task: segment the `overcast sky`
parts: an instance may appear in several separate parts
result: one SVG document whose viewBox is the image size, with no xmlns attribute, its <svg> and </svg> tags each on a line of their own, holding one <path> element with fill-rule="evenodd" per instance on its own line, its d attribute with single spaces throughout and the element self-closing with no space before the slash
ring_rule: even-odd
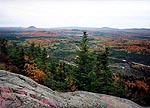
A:
<svg viewBox="0 0 150 108">
<path fill-rule="evenodd" d="M 77 27 L 104 27 L 125 28 L 150 28 L 150 0 L 0 0 L 0 26 L 15 27 L 13 26 L 22 27 L 27 27 L 32 25 L 38 27 L 68 27 L 72 26 Z"/>
</svg>

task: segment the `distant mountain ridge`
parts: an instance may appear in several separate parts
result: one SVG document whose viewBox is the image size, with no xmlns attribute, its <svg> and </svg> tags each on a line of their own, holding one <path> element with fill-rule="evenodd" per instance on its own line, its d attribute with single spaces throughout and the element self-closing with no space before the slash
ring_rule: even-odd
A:
<svg viewBox="0 0 150 108">
<path fill-rule="evenodd" d="M 34 26 L 30 26 L 27 28 L 37 28 Z"/>
<path fill-rule="evenodd" d="M 60 27 L 46 28 L 38 28 L 34 26 L 31 26 L 27 27 L 0 27 L 0 32 L 5 31 L 11 31 L 9 32 L 14 31 L 14 32 L 17 31 L 15 32 L 30 31 L 46 31 L 57 30 L 61 29 L 59 30 L 67 30 L 65 29 L 74 30 L 79 30 L 94 31 L 130 31 L 128 32 L 135 30 L 144 30 L 148 31 L 146 30 L 150 31 L 150 28 L 133 28 L 121 29 L 117 28 L 105 27 L 97 28 L 99 27 Z"/>
<path fill-rule="evenodd" d="M 113 30 L 118 28 L 103 27 L 100 28 L 96 27 L 55 27 L 58 29 L 73 29 L 86 30 Z"/>
</svg>

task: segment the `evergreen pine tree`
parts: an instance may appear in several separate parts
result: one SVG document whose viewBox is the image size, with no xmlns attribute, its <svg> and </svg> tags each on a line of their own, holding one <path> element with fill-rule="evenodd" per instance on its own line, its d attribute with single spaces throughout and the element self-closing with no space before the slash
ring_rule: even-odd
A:
<svg viewBox="0 0 150 108">
<path fill-rule="evenodd" d="M 48 65 L 47 67 L 48 63 L 48 54 L 46 48 L 41 49 L 40 47 L 36 47 L 36 51 L 37 55 L 36 53 L 37 57 L 35 59 L 35 63 L 36 63 L 38 68 L 39 68 L 45 72 L 46 72 L 50 71 L 48 69 Z"/>
<path fill-rule="evenodd" d="M 20 46 L 14 46 L 11 50 L 10 52 L 10 56 L 11 62 L 19 68 L 21 68 L 19 69 L 23 68 L 24 64 L 24 49 L 19 47 Z"/>
<path fill-rule="evenodd" d="M 84 90 L 101 93 L 117 95 L 117 93 L 121 93 L 122 92 L 121 89 L 119 90 L 117 85 L 114 84 L 113 77 L 113 73 L 110 68 L 109 65 L 109 57 L 108 59 L 109 53 L 109 49 L 106 47 L 103 51 L 99 52 L 90 52 L 89 48 L 87 44 L 88 39 L 87 36 L 86 32 L 85 31 L 82 39 L 81 42 L 79 49 L 78 51 L 77 49 L 77 57 L 75 62 L 77 66 L 76 69 L 75 74 L 75 78 L 77 83 L 78 89 L 83 90 Z"/>
<path fill-rule="evenodd" d="M 35 48 L 35 44 L 33 43 L 32 43 L 29 48 L 28 53 L 30 59 L 34 60 L 34 59 L 36 56 Z"/>
<path fill-rule="evenodd" d="M 3 38 L 0 38 L 0 59 L 1 57 L 0 61 L 3 62 L 7 63 L 8 61 L 9 56 L 7 46 L 7 40 Z"/>
<path fill-rule="evenodd" d="M 113 86 L 113 81 L 112 76 L 113 78 L 113 74 L 112 72 L 108 66 L 109 65 L 108 56 L 109 53 L 108 48 L 105 48 L 105 50 L 101 52 L 97 52 L 96 63 L 96 79 L 94 83 L 93 81 L 93 86 L 95 87 L 93 87 L 95 92 L 97 92 L 109 94 L 109 92 L 113 91 L 111 90 Z"/>
<path fill-rule="evenodd" d="M 77 51 L 77 57 L 75 61 L 76 65 L 77 63 L 77 68 L 75 76 L 76 82 L 77 80 L 78 89 L 84 90 L 88 90 L 89 86 L 88 88 L 90 82 L 88 81 L 90 81 L 88 75 L 92 70 L 93 68 L 92 57 L 91 59 L 89 48 L 87 44 L 88 40 L 88 36 L 86 32 L 83 32 L 83 37 L 80 44 L 79 49 Z"/>
</svg>

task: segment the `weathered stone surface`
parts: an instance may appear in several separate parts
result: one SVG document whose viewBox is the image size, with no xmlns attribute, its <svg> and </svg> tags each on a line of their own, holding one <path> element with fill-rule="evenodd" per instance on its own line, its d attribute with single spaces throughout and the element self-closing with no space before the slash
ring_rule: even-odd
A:
<svg viewBox="0 0 150 108">
<path fill-rule="evenodd" d="M 47 87 L 43 86 L 24 76 L 12 73 L 6 71 L 0 70 L 0 108 L 142 108 L 142 107 L 135 103 L 129 100 L 117 97 L 102 94 L 98 94 L 89 92 L 82 91 L 70 92 L 64 93 L 56 92 Z"/>
</svg>

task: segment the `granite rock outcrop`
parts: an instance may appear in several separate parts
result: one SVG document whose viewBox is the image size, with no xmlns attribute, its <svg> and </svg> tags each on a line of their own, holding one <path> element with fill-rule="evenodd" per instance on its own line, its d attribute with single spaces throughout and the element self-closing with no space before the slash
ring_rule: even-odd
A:
<svg viewBox="0 0 150 108">
<path fill-rule="evenodd" d="M 129 100 L 113 96 L 102 94 L 93 93 L 84 91 L 66 92 L 65 93 L 59 92 L 54 91 L 49 88 L 44 86 L 37 83 L 31 79 L 22 75 L 17 74 L 2 70 L 0 70 L 0 108 L 143 108 L 143 107 Z"/>
</svg>

